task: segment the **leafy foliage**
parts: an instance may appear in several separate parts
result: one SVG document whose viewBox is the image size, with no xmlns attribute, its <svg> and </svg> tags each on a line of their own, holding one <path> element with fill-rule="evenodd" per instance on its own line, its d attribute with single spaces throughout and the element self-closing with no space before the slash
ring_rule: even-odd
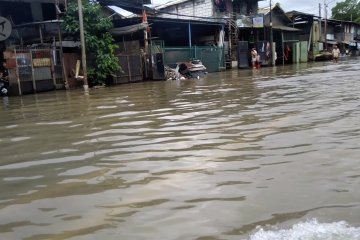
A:
<svg viewBox="0 0 360 240">
<path fill-rule="evenodd" d="M 85 42 L 87 50 L 87 54 L 95 60 L 90 63 L 88 71 L 88 77 L 93 85 L 97 85 L 104 84 L 107 78 L 113 73 L 121 69 L 117 58 L 115 55 L 115 51 L 117 47 L 112 36 L 109 32 L 109 29 L 113 26 L 110 18 L 101 16 L 101 6 L 95 1 L 83 1 L 83 16 L 84 28 Z M 75 39 L 79 39 L 80 35 L 78 12 L 78 7 L 77 3 L 69 3 L 68 5 L 67 12 L 63 19 L 64 20 L 63 25 L 65 31 Z"/>
<path fill-rule="evenodd" d="M 355 22 L 360 23 L 360 1 L 356 0 L 344 0 L 346 1 L 338 2 L 332 9 L 332 18 L 339 20 L 350 21 L 352 21 L 351 20 Z"/>
</svg>

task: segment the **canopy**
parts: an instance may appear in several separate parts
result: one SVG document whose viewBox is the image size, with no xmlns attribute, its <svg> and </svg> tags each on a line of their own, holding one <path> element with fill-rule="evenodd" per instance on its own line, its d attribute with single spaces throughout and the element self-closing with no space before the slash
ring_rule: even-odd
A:
<svg viewBox="0 0 360 240">
<path fill-rule="evenodd" d="M 115 35 L 124 35 L 133 33 L 139 31 L 147 29 L 148 25 L 148 23 L 141 23 L 137 24 L 123 27 L 115 28 L 111 29 L 110 32 Z"/>
</svg>

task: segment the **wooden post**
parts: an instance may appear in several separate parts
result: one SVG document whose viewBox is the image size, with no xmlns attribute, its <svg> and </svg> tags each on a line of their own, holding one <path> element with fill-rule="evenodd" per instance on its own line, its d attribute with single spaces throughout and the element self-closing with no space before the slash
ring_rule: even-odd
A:
<svg viewBox="0 0 360 240">
<path fill-rule="evenodd" d="M 325 18 L 324 33 L 324 41 L 325 43 L 324 50 L 328 51 L 327 50 L 327 9 L 326 0 L 324 0 L 324 12 Z"/>
<path fill-rule="evenodd" d="M 34 72 L 33 56 L 32 55 L 33 50 L 29 50 L 30 56 L 31 69 L 32 73 L 32 80 L 34 93 L 38 92 L 37 91 L 36 88 L 36 84 Z"/>
<path fill-rule="evenodd" d="M 191 24 L 189 21 L 188 26 L 188 31 L 189 45 L 190 49 L 192 46 L 192 35 Z"/>
<path fill-rule="evenodd" d="M 128 81 L 130 84 L 132 76 L 131 74 L 130 59 L 130 55 L 126 55 L 127 64 L 128 72 Z"/>
<path fill-rule="evenodd" d="M 319 39 L 321 43 L 322 39 L 322 28 L 321 24 L 322 26 L 321 11 L 321 3 L 319 3 L 319 27 L 320 39 Z"/>
<path fill-rule="evenodd" d="M 58 29 L 59 47 L 60 59 L 60 63 L 62 66 L 62 72 L 64 80 L 65 89 L 69 89 L 68 81 L 68 77 L 66 73 L 64 58 L 63 53 L 62 39 L 61 26 L 59 20 L 59 13 L 57 9 L 58 9 L 59 1 L 57 0 L 56 1 L 55 5 L 56 9 L 56 14 L 58 22 L 57 25 L 58 25 Z M 56 40 L 55 42 L 55 52 L 56 50 Z M 66 8 L 66 1 L 65 3 L 64 2 Z"/>
<path fill-rule="evenodd" d="M 284 41 L 284 37 L 283 30 L 281 30 L 282 44 L 282 49 L 283 61 L 283 65 L 285 65 L 285 50 Z"/>
<path fill-rule="evenodd" d="M 43 25 L 39 24 L 39 29 L 40 41 L 42 45 L 43 43 L 43 37 L 42 30 L 42 26 Z"/>
<path fill-rule="evenodd" d="M 87 75 L 86 56 L 86 50 L 85 41 L 84 30 L 83 19 L 82 4 L 81 0 L 78 0 L 78 5 L 79 23 L 80 31 L 81 47 L 82 63 L 84 79 L 84 84 L 83 86 L 85 91 L 87 92 L 89 88 L 88 84 Z"/>
<path fill-rule="evenodd" d="M 19 72 L 17 60 L 17 54 L 16 49 L 14 49 L 15 63 L 16 71 L 16 75 L 18 84 L 19 96 L 21 96 L 22 95 L 21 86 L 19 75 Z"/>
<path fill-rule="evenodd" d="M 271 52 L 270 50 L 271 54 L 271 66 L 273 66 L 275 65 L 274 62 L 275 61 L 274 58 L 273 40 L 273 36 L 272 19 L 272 1 L 270 0 L 270 14 L 269 12 L 270 16 L 269 15 L 270 19 L 269 18 L 270 22 L 269 24 L 270 26 L 270 44 Z"/>
<path fill-rule="evenodd" d="M 52 77 L 53 79 L 54 89 L 56 89 L 56 81 L 55 70 L 55 66 L 54 57 L 56 57 L 56 40 L 54 36 L 54 41 L 55 45 L 53 50 L 50 50 L 51 62 L 50 60 L 51 66 Z"/>
</svg>

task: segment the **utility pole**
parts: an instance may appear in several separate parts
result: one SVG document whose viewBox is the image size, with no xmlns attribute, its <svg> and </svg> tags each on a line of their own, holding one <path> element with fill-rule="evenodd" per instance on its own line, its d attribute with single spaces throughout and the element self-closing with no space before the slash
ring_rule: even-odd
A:
<svg viewBox="0 0 360 240">
<path fill-rule="evenodd" d="M 325 19 L 324 34 L 325 43 L 324 50 L 328 51 L 327 50 L 327 7 L 326 0 L 324 0 L 324 11 Z"/>
<path fill-rule="evenodd" d="M 270 14 L 269 18 L 270 22 L 269 20 L 270 30 L 270 41 L 271 57 L 271 66 L 274 66 L 274 57 L 273 40 L 273 36 L 272 19 L 272 1 L 270 0 L 270 11 L 269 15 Z"/>
<path fill-rule="evenodd" d="M 87 77 L 87 73 L 86 56 L 86 50 L 84 32 L 83 17 L 82 4 L 82 0 L 78 0 L 78 5 L 79 23 L 80 31 L 81 47 L 82 63 L 84 79 L 84 85 L 83 85 L 85 93 L 86 91 L 87 93 L 89 89 Z"/>
<path fill-rule="evenodd" d="M 322 26 L 321 11 L 321 3 L 319 3 L 319 27 L 320 39 L 320 43 L 322 40 Z"/>
</svg>

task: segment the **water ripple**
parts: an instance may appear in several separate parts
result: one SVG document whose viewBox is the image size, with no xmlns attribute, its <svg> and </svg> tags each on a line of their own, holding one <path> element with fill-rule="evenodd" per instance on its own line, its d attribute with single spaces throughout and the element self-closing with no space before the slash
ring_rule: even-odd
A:
<svg viewBox="0 0 360 240">
<path fill-rule="evenodd" d="M 0 147 L 1 151 L 0 174 L 0 239 L 36 240 L 41 239 L 104 239 L 108 240 L 157 239 L 177 240 L 204 239 L 297 239 L 293 237 L 328 239 L 339 233 L 340 238 L 357 239 L 360 223 L 359 188 L 360 170 L 358 166 L 360 127 L 359 97 L 360 83 L 357 79 L 360 66 L 357 59 L 334 63 L 324 62 L 262 68 L 258 70 L 237 70 L 209 74 L 206 78 L 197 80 L 145 82 L 95 90 L 86 95 L 81 91 L 56 92 L 10 98 L 6 106 L 0 106 Z"/>
</svg>

